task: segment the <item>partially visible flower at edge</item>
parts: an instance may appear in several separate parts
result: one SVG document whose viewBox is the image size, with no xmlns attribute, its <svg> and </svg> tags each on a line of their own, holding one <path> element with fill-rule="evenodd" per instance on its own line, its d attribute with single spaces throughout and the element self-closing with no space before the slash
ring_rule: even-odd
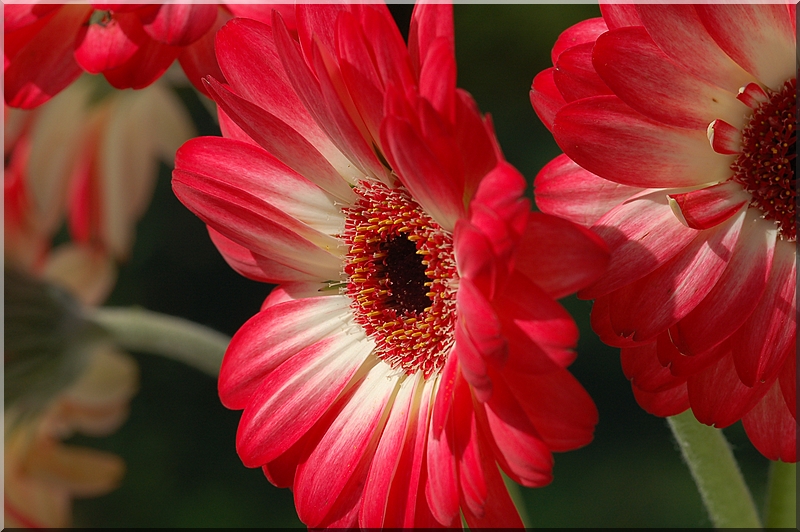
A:
<svg viewBox="0 0 800 532">
<path fill-rule="evenodd" d="M 578 328 L 556 300 L 593 281 L 606 266 L 606 248 L 592 232 L 558 218 L 530 211 L 523 177 L 502 158 L 490 121 L 482 117 L 470 95 L 456 88 L 452 6 L 415 5 L 407 47 L 385 5 L 297 5 L 297 41 L 277 14 L 271 26 L 240 18 L 230 22 L 217 33 L 217 58 L 228 85 L 208 77 L 208 88 L 217 103 L 224 138 L 205 137 L 189 141 L 178 151 L 172 185 L 177 197 L 207 224 L 212 239 L 231 266 L 249 278 L 278 284 L 257 314 L 233 336 L 218 379 L 221 399 L 227 407 L 244 410 L 236 439 L 238 452 L 246 467 L 260 467 L 274 485 L 293 488 L 298 515 L 309 527 L 460 527 L 462 512 L 468 526 L 522 526 L 497 467 L 524 486 L 541 486 L 551 481 L 552 453 L 581 447 L 591 440 L 598 413 L 588 395 L 566 368 L 573 360 Z"/>
<path fill-rule="evenodd" d="M 548 164 L 535 179 L 535 201 L 542 210 L 588 226 L 608 242 L 612 258 L 606 275 L 577 295 L 595 300 L 591 325 L 606 343 L 621 348 L 622 365 L 640 405 L 653 414 L 669 417 L 690 408 L 700 422 L 722 428 L 741 419 L 751 442 L 769 459 L 796 462 L 796 110 L 795 5 L 605 5 L 601 6 L 603 17 L 578 23 L 561 34 L 552 51 L 554 67 L 535 76 L 531 93 L 533 107 L 565 153 Z"/>
<path fill-rule="evenodd" d="M 200 77 L 207 75 L 221 76 L 215 60 L 213 44 L 216 31 L 233 16 L 245 16 L 267 21 L 274 8 L 290 14 L 290 6 L 282 4 L 238 5 L 218 4 L 58 4 L 32 3 L 28 4 L 4 4 L 4 94 L 6 103 L 14 107 L 31 109 L 47 101 L 72 83 L 84 72 L 103 75 L 112 86 L 119 89 L 147 87 L 157 79 L 177 60 L 190 80 L 201 92 L 205 92 Z"/>
<path fill-rule="evenodd" d="M 192 134 L 192 126 L 179 101 L 160 82 L 144 90 L 98 94 L 98 80 L 84 77 L 34 112 L 5 108 L 4 229 L 4 261 L 13 273 L 6 275 L 5 330 L 5 521 L 7 526 L 62 527 L 71 525 L 71 498 L 101 495 L 116 487 L 124 472 L 124 463 L 114 455 L 60 443 L 75 431 L 98 436 L 112 432 L 127 416 L 127 404 L 137 388 L 138 370 L 133 359 L 106 342 L 75 332 L 75 325 L 62 323 L 71 312 L 58 310 L 58 299 L 46 297 L 57 285 L 83 305 L 100 305 L 115 284 L 117 263 L 127 258 L 133 243 L 135 225 L 149 203 L 160 160 L 171 161 L 177 146 Z M 72 240 L 53 246 L 54 237 L 66 220 Z"/>
</svg>

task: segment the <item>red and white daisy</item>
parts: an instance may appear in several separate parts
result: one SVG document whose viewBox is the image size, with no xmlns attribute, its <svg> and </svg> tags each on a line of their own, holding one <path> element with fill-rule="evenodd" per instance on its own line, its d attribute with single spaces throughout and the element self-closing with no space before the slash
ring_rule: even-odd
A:
<svg viewBox="0 0 800 532">
<path fill-rule="evenodd" d="M 140 89 L 150 85 L 177 59 L 187 76 L 198 89 L 204 92 L 201 77 L 207 75 L 220 75 L 214 57 L 213 45 L 215 32 L 232 16 L 245 16 L 268 20 L 272 9 L 279 8 L 290 14 L 290 6 L 276 5 L 175 4 L 103 4 L 55 4 L 4 4 L 4 93 L 6 102 L 13 107 L 30 109 L 44 103 L 77 79 L 81 73 L 103 74 L 110 84 L 119 89 L 131 88 Z"/>
<path fill-rule="evenodd" d="M 608 272 L 578 296 L 595 299 L 592 325 L 605 342 L 622 348 L 622 364 L 640 404 L 649 412 L 667 417 L 691 408 L 698 421 L 722 428 L 742 419 L 752 443 L 772 460 L 796 461 L 796 281 L 796 100 L 795 9 L 793 5 L 603 5 L 601 18 L 584 21 L 563 32 L 552 52 L 554 67 L 535 76 L 531 94 L 532 104 L 565 153 L 545 167 L 535 181 L 536 204 L 544 211 L 590 226 L 612 249 Z"/>
<path fill-rule="evenodd" d="M 461 526 L 460 512 L 470 526 L 522 526 L 499 471 L 526 486 L 541 486 L 551 480 L 552 452 L 573 449 L 590 442 L 598 414 L 589 396 L 565 368 L 573 361 L 578 329 L 556 299 L 594 280 L 607 263 L 602 242 L 588 230 L 552 216 L 530 212 L 523 177 L 502 158 L 492 129 L 468 94 L 456 88 L 452 6 L 418 5 L 413 13 L 407 47 L 385 5 L 297 5 L 297 41 L 276 13 L 271 27 L 245 18 L 233 20 L 220 30 L 216 43 L 217 57 L 228 86 L 209 77 L 208 86 L 219 107 L 224 138 L 205 137 L 189 141 L 178 151 L 172 186 L 180 199 L 207 224 L 212 238 L 228 263 L 246 277 L 277 284 L 260 311 L 235 334 L 223 361 L 218 385 L 224 405 L 243 410 L 236 446 L 245 466 L 261 468 L 274 485 L 293 488 L 299 518 L 310 527 L 343 526 Z"/>
</svg>

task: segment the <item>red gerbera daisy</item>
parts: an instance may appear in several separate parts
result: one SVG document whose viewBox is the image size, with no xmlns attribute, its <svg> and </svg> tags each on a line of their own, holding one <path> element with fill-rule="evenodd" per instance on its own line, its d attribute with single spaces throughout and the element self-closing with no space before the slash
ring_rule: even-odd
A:
<svg viewBox="0 0 800 532">
<path fill-rule="evenodd" d="M 622 363 L 640 405 L 656 415 L 669 416 L 691 408 L 698 421 L 722 428 L 742 419 L 751 441 L 768 458 L 796 462 L 796 302 L 796 238 L 795 217 L 796 125 L 795 5 L 603 5 L 603 18 L 584 21 L 562 33 L 553 50 L 554 66 L 535 77 L 531 94 L 532 104 L 565 153 L 550 163 L 536 179 L 536 203 L 543 210 L 592 227 L 611 247 L 611 263 L 605 275 L 578 295 L 596 300 L 592 315 L 593 326 L 605 342 L 622 348 Z"/>
<path fill-rule="evenodd" d="M 531 212 L 522 176 L 502 158 L 491 127 L 468 94 L 457 89 L 451 6 L 423 5 L 415 7 L 407 48 L 385 5 L 297 5 L 298 40 L 294 40 L 277 14 L 271 27 L 245 18 L 233 20 L 220 30 L 216 43 L 218 60 L 229 86 L 207 79 L 219 107 L 224 138 L 201 138 L 188 142 L 178 151 L 172 185 L 178 197 L 209 226 L 210 235 L 230 265 L 249 278 L 278 284 L 257 314 L 235 334 L 222 365 L 218 387 L 225 406 L 243 410 L 236 446 L 245 465 L 262 468 L 273 484 L 293 488 L 299 518 L 309 526 L 460 526 L 460 511 L 470 526 L 522 526 L 499 472 L 526 486 L 541 486 L 551 480 L 552 452 L 573 449 L 590 442 L 598 414 L 590 398 L 568 371 L 578 333 L 573 320 L 555 300 L 594 280 L 607 263 L 602 242 L 588 230 L 552 216 Z"/>
<path fill-rule="evenodd" d="M 177 59 L 191 81 L 201 92 L 205 90 L 200 80 L 205 74 L 221 77 L 214 58 L 213 41 L 216 31 L 233 16 L 245 16 L 268 20 L 272 9 L 278 7 L 290 13 L 288 6 L 274 5 L 259 6 L 212 4 L 92 4 L 4 4 L 4 98 L 10 106 L 29 109 L 44 103 L 73 82 L 83 72 L 102 75 L 117 89 L 131 88 L 140 89 L 150 85 Z"/>
</svg>

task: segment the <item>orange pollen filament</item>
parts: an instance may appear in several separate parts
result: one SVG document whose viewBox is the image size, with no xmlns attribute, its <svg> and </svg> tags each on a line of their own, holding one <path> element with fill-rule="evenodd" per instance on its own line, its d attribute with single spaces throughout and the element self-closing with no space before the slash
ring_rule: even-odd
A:
<svg viewBox="0 0 800 532">
<path fill-rule="evenodd" d="M 734 173 L 733 179 L 741 184 L 752 196 L 751 205 L 760 209 L 766 219 L 772 220 L 776 223 L 783 238 L 792 241 L 796 240 L 795 214 L 796 210 L 796 133 L 797 125 L 796 102 L 796 78 L 786 82 L 780 91 L 767 91 L 769 99 L 758 107 L 743 132 L 742 152 L 731 167 Z"/>
<path fill-rule="evenodd" d="M 376 355 L 393 367 L 401 369 L 409 375 L 422 371 L 426 379 L 442 369 L 454 341 L 457 274 L 451 235 L 432 220 L 403 188 L 391 189 L 379 183 L 364 183 L 354 190 L 359 198 L 352 206 L 343 210 L 346 216 L 343 238 L 348 248 L 345 264 L 346 288 L 356 320 L 376 343 Z"/>
</svg>

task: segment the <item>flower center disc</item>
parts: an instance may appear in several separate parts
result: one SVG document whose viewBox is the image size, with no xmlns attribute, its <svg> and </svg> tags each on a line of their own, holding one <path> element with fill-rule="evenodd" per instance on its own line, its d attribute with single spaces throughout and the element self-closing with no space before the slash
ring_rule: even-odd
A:
<svg viewBox="0 0 800 532">
<path fill-rule="evenodd" d="M 752 196 L 751 205 L 757 207 L 764 213 L 764 217 L 777 223 L 781 236 L 793 242 L 796 238 L 795 215 L 796 190 L 796 132 L 797 126 L 796 103 L 796 78 L 786 82 L 779 92 L 768 91 L 769 100 L 758 106 L 743 132 L 742 153 L 732 165 L 734 173 L 733 179 L 741 184 Z"/>
<path fill-rule="evenodd" d="M 381 184 L 367 182 L 354 190 L 360 197 L 354 205 L 344 210 L 346 216 L 344 238 L 348 248 L 344 270 L 347 277 L 346 292 L 352 301 L 355 319 L 375 341 L 377 355 L 393 367 L 400 368 L 410 375 L 422 370 L 426 378 L 442 369 L 453 342 L 455 317 L 455 284 L 458 278 L 453 254 L 452 237 L 424 212 L 403 189 L 390 189 Z"/>
</svg>

